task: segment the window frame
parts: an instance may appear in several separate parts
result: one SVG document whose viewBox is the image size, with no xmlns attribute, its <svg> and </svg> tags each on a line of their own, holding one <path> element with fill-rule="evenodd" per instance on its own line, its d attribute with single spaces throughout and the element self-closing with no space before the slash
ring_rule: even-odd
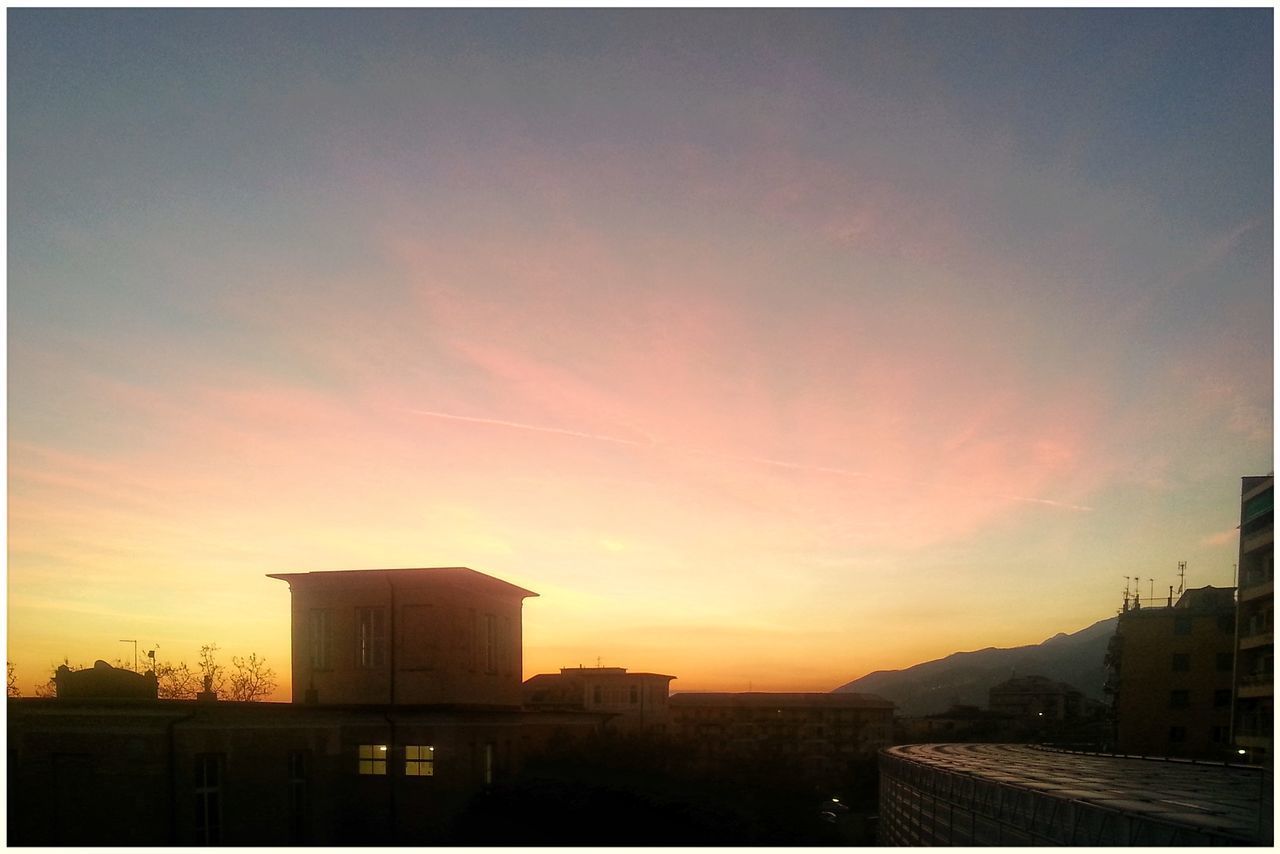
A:
<svg viewBox="0 0 1280 854">
<path fill-rule="evenodd" d="M 404 769 L 405 776 L 414 777 L 434 777 L 435 747 L 431 745 L 424 745 L 414 744 L 405 746 Z"/>
<path fill-rule="evenodd" d="M 379 669 L 386 666 L 387 658 L 387 618 L 385 606 L 361 606 L 356 608 L 356 663 L 363 669 Z"/>
<path fill-rule="evenodd" d="M 357 746 L 357 772 L 359 776 L 388 776 L 388 758 L 389 750 L 388 745 L 375 743 L 367 744 L 362 743 Z"/>
</svg>

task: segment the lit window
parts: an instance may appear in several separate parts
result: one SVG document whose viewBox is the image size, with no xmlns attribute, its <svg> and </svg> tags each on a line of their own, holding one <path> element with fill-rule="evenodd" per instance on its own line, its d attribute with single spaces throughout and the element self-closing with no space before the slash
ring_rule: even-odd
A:
<svg viewBox="0 0 1280 854">
<path fill-rule="evenodd" d="M 358 750 L 358 770 L 360 775 L 387 775 L 387 746 L 379 744 L 361 744 Z"/>
<path fill-rule="evenodd" d="M 357 609 L 358 637 L 359 646 L 358 658 L 361 668 L 375 668 L 384 666 L 386 646 L 386 630 L 385 607 L 363 607 Z"/>
<path fill-rule="evenodd" d="M 409 776 L 434 776 L 434 747 L 423 745 L 406 745 L 405 774 Z"/>
</svg>

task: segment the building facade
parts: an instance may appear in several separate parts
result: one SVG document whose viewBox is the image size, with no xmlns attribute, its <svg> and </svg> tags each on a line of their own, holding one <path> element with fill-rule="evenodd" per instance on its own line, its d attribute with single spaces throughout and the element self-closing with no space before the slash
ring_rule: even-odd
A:
<svg viewBox="0 0 1280 854">
<path fill-rule="evenodd" d="M 1232 677 L 1235 648 L 1235 589 L 1209 587 L 1187 590 L 1173 606 L 1128 608 L 1119 617 L 1116 633 L 1108 652 L 1109 690 L 1112 694 L 1116 750 L 1121 753 L 1157 756 L 1226 759 L 1232 756 L 1231 739 Z"/>
<path fill-rule="evenodd" d="M 1036 718 L 1051 721 L 1062 721 L 1081 718 L 1087 713 L 1084 694 L 1069 684 L 1034 675 L 1014 677 L 996 685 L 989 689 L 989 706 L 992 711 L 1004 713 L 1016 718 L 1029 719 Z"/>
<path fill-rule="evenodd" d="M 1239 564 L 1239 607 L 1237 628 L 1236 699 L 1233 736 L 1236 747 L 1244 751 L 1248 761 L 1270 763 L 1272 754 L 1273 702 L 1273 615 L 1274 605 L 1273 582 L 1273 475 L 1261 477 L 1244 477 L 1242 483 Z"/>
<path fill-rule="evenodd" d="M 559 710 L 579 710 L 613 715 L 610 726 L 617 729 L 637 728 L 658 732 L 666 731 L 670 716 L 669 703 L 670 683 L 676 676 L 643 672 L 630 672 L 620 667 L 575 668 L 562 668 L 558 674 L 538 674 L 525 681 L 523 688 L 524 704 L 526 709 Z"/>
<path fill-rule="evenodd" d="M 464 567 L 342 571 L 270 574 L 290 584 L 292 627 L 291 667 L 294 703 L 459 704 L 520 707 L 522 670 L 521 627 L 522 601 L 535 593 Z"/>
<path fill-rule="evenodd" d="M 671 696 L 671 732 L 711 762 L 728 757 L 756 758 L 780 766 L 789 763 L 802 774 L 818 779 L 840 779 L 854 762 L 875 756 L 876 751 L 892 743 L 894 703 L 876 695 L 855 693 L 746 693 L 677 693 Z"/>
</svg>

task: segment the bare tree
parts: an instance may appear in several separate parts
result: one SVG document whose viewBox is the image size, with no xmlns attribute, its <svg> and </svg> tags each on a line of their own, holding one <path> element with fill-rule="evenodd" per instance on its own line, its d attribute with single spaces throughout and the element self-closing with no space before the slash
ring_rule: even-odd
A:
<svg viewBox="0 0 1280 854">
<path fill-rule="evenodd" d="M 184 661 L 176 664 L 169 662 L 156 662 L 155 667 L 155 674 L 157 678 L 157 695 L 159 699 L 193 699 L 201 687 L 199 678 Z"/>
<path fill-rule="evenodd" d="M 75 671 L 84 669 L 83 665 L 71 666 L 68 658 L 64 658 L 64 660 L 61 665 L 55 664 L 51 666 L 51 674 L 48 680 L 43 684 L 38 684 L 35 688 L 35 696 L 41 698 L 52 698 L 57 696 L 57 691 L 56 676 L 59 669 L 64 666 L 71 671 Z"/>
<path fill-rule="evenodd" d="M 275 673 L 266 663 L 265 658 L 258 658 L 254 652 L 246 658 L 232 657 L 233 671 L 230 677 L 230 688 L 229 699 L 241 701 L 258 701 L 270 695 L 276 689 Z"/>
<path fill-rule="evenodd" d="M 16 666 L 11 661 L 6 661 L 7 675 L 7 697 L 16 697 L 21 696 L 20 690 L 17 685 Z"/>
<path fill-rule="evenodd" d="M 215 644 L 211 643 L 201 647 L 198 663 L 202 686 L 201 690 L 215 692 L 221 695 L 226 683 L 225 668 L 221 665 L 216 663 L 215 654 L 220 648 Z"/>
</svg>

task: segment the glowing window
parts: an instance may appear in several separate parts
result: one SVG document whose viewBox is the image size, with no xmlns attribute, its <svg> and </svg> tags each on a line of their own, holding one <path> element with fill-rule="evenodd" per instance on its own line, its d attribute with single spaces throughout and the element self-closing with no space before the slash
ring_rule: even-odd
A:
<svg viewBox="0 0 1280 854">
<path fill-rule="evenodd" d="M 434 747 L 426 745 L 409 745 L 404 748 L 406 752 L 405 765 L 405 775 L 410 776 L 434 776 Z"/>
<path fill-rule="evenodd" d="M 387 746 L 382 744 L 361 744 L 358 750 L 358 771 L 360 775 L 387 775 Z"/>
</svg>

